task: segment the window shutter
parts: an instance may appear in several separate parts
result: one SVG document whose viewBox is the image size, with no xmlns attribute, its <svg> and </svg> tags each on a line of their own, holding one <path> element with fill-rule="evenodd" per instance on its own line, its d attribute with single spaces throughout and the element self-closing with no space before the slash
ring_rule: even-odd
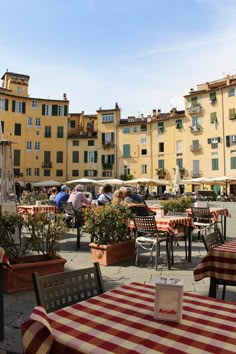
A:
<svg viewBox="0 0 236 354">
<path fill-rule="evenodd" d="M 211 138 L 208 138 L 207 142 L 208 140 L 208 144 L 211 144 Z"/>
<path fill-rule="evenodd" d="M 230 147 L 230 136 L 226 136 L 226 147 Z"/>
<path fill-rule="evenodd" d="M 57 116 L 58 106 L 59 105 L 52 105 L 52 116 Z"/>
<path fill-rule="evenodd" d="M 64 116 L 67 116 L 68 112 L 68 106 L 66 104 L 64 107 Z"/>
<path fill-rule="evenodd" d="M 86 151 L 84 151 L 84 162 L 87 163 L 88 161 L 88 152 Z"/>
<path fill-rule="evenodd" d="M 45 115 L 45 104 L 43 104 L 42 107 L 42 115 Z"/>
<path fill-rule="evenodd" d="M 25 102 L 22 102 L 22 113 L 25 113 Z"/>
<path fill-rule="evenodd" d="M 95 151 L 94 154 L 94 162 L 97 163 L 97 151 Z"/>
<path fill-rule="evenodd" d="M 219 136 L 218 138 L 218 142 L 220 142 L 221 138 Z"/>
<path fill-rule="evenodd" d="M 111 141 L 114 142 L 114 132 L 112 132 L 111 135 Z"/>
<path fill-rule="evenodd" d="M 5 111 L 8 111 L 8 99 L 5 99 Z"/>
<path fill-rule="evenodd" d="M 92 171 L 94 172 L 94 176 L 97 176 L 97 170 Z"/>
<path fill-rule="evenodd" d="M 106 142 L 105 141 L 105 133 L 102 133 L 102 143 Z"/>
<path fill-rule="evenodd" d="M 105 155 L 102 155 L 101 158 L 102 164 L 106 163 L 105 162 Z"/>
<path fill-rule="evenodd" d="M 113 165 L 115 158 L 114 154 L 113 153 L 111 156 L 111 162 Z"/>
<path fill-rule="evenodd" d="M 85 177 L 88 176 L 88 171 L 86 170 L 85 169 L 84 174 Z"/>
<path fill-rule="evenodd" d="M 15 112 L 15 100 L 13 100 L 12 103 L 12 112 Z"/>
</svg>

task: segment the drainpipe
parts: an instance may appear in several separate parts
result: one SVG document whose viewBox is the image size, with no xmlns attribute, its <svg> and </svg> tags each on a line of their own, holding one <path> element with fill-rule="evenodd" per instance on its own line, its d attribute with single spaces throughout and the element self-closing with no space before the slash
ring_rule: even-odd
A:
<svg viewBox="0 0 236 354">
<path fill-rule="evenodd" d="M 223 167 L 224 175 L 226 175 L 226 163 L 225 146 L 225 126 L 224 107 L 223 92 L 223 88 L 221 88 L 221 97 L 222 103 L 221 101 L 222 109 L 222 135 L 223 151 Z"/>
</svg>

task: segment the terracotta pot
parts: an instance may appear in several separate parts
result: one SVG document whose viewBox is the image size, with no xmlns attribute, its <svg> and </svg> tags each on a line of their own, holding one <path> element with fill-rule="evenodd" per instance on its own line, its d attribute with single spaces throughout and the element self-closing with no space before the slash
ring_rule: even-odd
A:
<svg viewBox="0 0 236 354">
<path fill-rule="evenodd" d="M 50 260 L 46 257 L 42 255 L 34 255 L 32 256 L 20 257 L 21 264 L 15 264 L 11 265 L 11 270 L 5 269 L 4 267 L 3 278 L 3 290 L 7 293 L 11 293 L 24 290 L 28 290 L 33 288 L 32 279 L 32 272 L 37 272 L 41 275 L 45 275 L 54 273 L 63 272 L 64 270 L 64 265 L 66 262 L 66 260 L 58 255 L 58 259 Z"/>
<path fill-rule="evenodd" d="M 94 243 L 89 244 L 92 256 L 92 262 L 99 262 L 100 265 L 104 265 L 106 266 L 118 263 L 126 260 L 133 259 L 134 259 L 134 240 L 128 240 L 126 241 L 125 241 L 110 245 L 98 245 Z"/>
</svg>

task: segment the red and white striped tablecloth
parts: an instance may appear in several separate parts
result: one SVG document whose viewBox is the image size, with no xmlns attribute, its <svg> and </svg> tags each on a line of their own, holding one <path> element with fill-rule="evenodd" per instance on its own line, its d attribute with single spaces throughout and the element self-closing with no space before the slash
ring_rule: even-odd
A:
<svg viewBox="0 0 236 354">
<path fill-rule="evenodd" d="M 210 207 L 210 213 L 211 213 L 213 218 L 213 222 L 217 222 L 220 215 L 227 217 L 231 217 L 231 215 L 228 210 L 227 208 L 218 208 Z M 186 212 L 188 212 L 191 216 L 191 209 L 187 209 Z"/>
<path fill-rule="evenodd" d="M 190 353 L 212 353 L 223 354 L 235 353 L 236 343 L 236 303 L 205 297 L 190 293 L 184 293 L 183 316 L 181 323 L 153 320 L 155 286 L 139 283 L 132 283 L 127 285 L 117 288 L 95 297 L 46 315 L 42 307 L 36 307 L 33 312 L 32 318 L 22 325 L 22 331 L 25 354 L 40 353 L 48 352 L 58 354 L 93 353 L 93 354 L 112 353 L 132 354 L 137 353 L 167 353 L 171 354 Z"/>
<path fill-rule="evenodd" d="M 21 205 L 17 207 L 17 209 L 18 213 L 20 213 L 24 215 L 28 214 L 32 215 L 36 213 L 54 213 L 58 212 L 58 210 L 56 206 L 52 205 L 43 205 L 39 206 L 35 205 Z"/>
<path fill-rule="evenodd" d="M 213 277 L 217 279 L 229 281 L 236 281 L 236 240 L 233 240 L 216 247 L 211 250 L 204 256 L 200 262 L 194 270 L 194 278 L 196 282 L 206 277 Z"/>
<path fill-rule="evenodd" d="M 0 249 L 0 264 L 4 267 L 11 268 L 9 261 L 4 249 L 1 246 Z"/>
</svg>

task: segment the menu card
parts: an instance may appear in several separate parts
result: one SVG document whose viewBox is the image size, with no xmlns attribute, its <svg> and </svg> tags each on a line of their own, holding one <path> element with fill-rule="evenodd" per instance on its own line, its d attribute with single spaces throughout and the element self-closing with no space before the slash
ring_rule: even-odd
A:
<svg viewBox="0 0 236 354">
<path fill-rule="evenodd" d="M 160 320 L 164 320 L 177 322 L 181 322 L 182 317 L 183 297 L 183 290 L 184 284 L 183 279 L 179 279 L 171 277 L 163 277 L 159 276 L 155 284 L 155 298 L 154 315 L 154 319 Z"/>
</svg>

